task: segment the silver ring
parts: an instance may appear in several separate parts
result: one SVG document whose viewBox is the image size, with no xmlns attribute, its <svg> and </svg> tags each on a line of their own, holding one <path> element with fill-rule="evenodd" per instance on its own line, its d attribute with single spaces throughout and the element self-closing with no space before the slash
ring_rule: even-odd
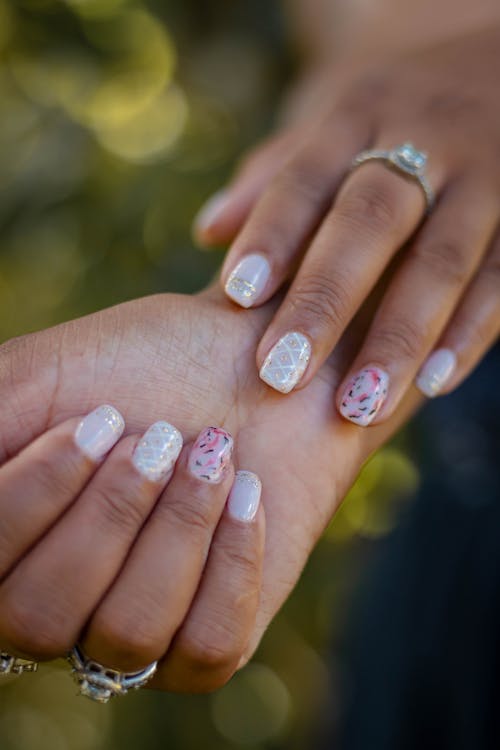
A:
<svg viewBox="0 0 500 750">
<path fill-rule="evenodd" d="M 79 646 L 75 646 L 67 657 L 72 669 L 73 678 L 78 685 L 80 694 L 94 701 L 101 703 L 107 703 L 112 697 L 124 695 L 130 690 L 142 688 L 155 674 L 158 662 L 156 661 L 144 669 L 133 673 L 125 673 L 108 668 L 87 657 Z"/>
<path fill-rule="evenodd" d="M 428 159 L 428 155 L 424 152 L 418 150 L 410 143 L 405 143 L 391 150 L 385 150 L 373 149 L 360 152 L 352 161 L 351 168 L 354 168 L 370 160 L 377 160 L 381 161 L 400 172 L 411 177 L 419 183 L 424 193 L 426 204 L 426 214 L 430 211 L 435 201 L 435 194 L 425 174 Z"/>
<path fill-rule="evenodd" d="M 15 675 L 19 675 L 30 672 L 36 672 L 38 668 L 38 663 L 33 661 L 22 659 L 11 655 L 4 651 L 0 651 L 0 675 L 7 675 L 11 674 Z"/>
</svg>

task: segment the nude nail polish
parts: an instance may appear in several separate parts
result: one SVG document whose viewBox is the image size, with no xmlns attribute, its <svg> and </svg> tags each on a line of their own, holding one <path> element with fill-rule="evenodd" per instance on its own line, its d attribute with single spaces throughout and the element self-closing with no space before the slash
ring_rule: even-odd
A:
<svg viewBox="0 0 500 750">
<path fill-rule="evenodd" d="M 113 407 L 109 405 L 101 405 L 85 417 L 79 424 L 75 433 L 75 441 L 84 454 L 93 460 L 98 461 L 104 457 L 118 441 L 122 435 L 126 424 L 121 414 Z"/>
<path fill-rule="evenodd" d="M 257 475 L 248 471 L 238 471 L 235 476 L 235 480 L 227 502 L 227 509 L 230 515 L 236 520 L 246 522 L 252 521 L 256 516 L 260 502 L 262 489 L 261 481 Z"/>
<path fill-rule="evenodd" d="M 386 372 L 377 367 L 369 367 L 361 370 L 350 380 L 344 391 L 341 401 L 340 412 L 344 418 L 361 426 L 368 426 L 376 417 L 385 401 L 388 391 L 389 377 Z"/>
<path fill-rule="evenodd" d="M 151 481 L 160 481 L 173 469 L 182 449 L 183 441 L 181 433 L 172 425 L 165 421 L 158 421 L 148 428 L 136 446 L 132 457 L 132 461 L 137 470 Z"/>
<path fill-rule="evenodd" d="M 196 234 L 201 234 L 209 229 L 223 211 L 228 201 L 228 190 L 221 190 L 212 195 L 200 210 L 194 220 L 193 224 L 194 230 Z"/>
<path fill-rule="evenodd" d="M 311 357 L 311 345 L 309 339 L 299 332 L 289 332 L 278 341 L 268 354 L 260 370 L 260 378 L 274 389 L 285 394 L 290 392 L 298 383 L 304 375 Z"/>
<path fill-rule="evenodd" d="M 259 254 L 250 254 L 243 258 L 232 271 L 225 285 L 225 292 L 231 299 L 244 308 L 248 308 L 252 306 L 262 294 L 271 274 L 270 264 L 264 256 Z"/>
<path fill-rule="evenodd" d="M 233 448 L 233 439 L 230 434 L 221 428 L 209 427 L 201 432 L 191 450 L 188 462 L 188 466 L 191 474 L 200 480 L 215 484 L 220 483 L 223 479 L 227 468 L 231 460 Z"/>
<path fill-rule="evenodd" d="M 415 383 L 418 389 L 425 395 L 430 398 L 436 397 L 449 380 L 456 368 L 457 360 L 455 353 L 451 350 L 443 348 L 433 352 L 426 361 L 416 377 Z"/>
</svg>

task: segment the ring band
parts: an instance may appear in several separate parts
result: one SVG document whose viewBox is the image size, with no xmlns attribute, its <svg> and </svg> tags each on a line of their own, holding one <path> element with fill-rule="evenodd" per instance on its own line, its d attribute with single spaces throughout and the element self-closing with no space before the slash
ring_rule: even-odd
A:
<svg viewBox="0 0 500 750">
<path fill-rule="evenodd" d="M 15 657 L 3 651 L 0 651 L 0 675 L 7 675 L 11 674 L 16 675 L 20 675 L 24 673 L 36 672 L 38 668 L 38 664 L 37 662 Z"/>
<path fill-rule="evenodd" d="M 351 170 L 368 161 L 375 160 L 381 161 L 399 172 L 409 176 L 420 184 L 426 201 L 426 213 L 429 213 L 432 208 L 435 201 L 435 194 L 433 189 L 425 174 L 425 170 L 427 165 L 428 156 L 425 152 L 419 151 L 410 143 L 405 143 L 391 150 L 372 149 L 360 152 L 353 160 L 351 164 Z"/>
<path fill-rule="evenodd" d="M 124 695 L 130 690 L 142 688 L 154 675 L 157 669 L 157 660 L 144 669 L 133 673 L 126 673 L 106 667 L 87 657 L 79 646 L 75 646 L 67 657 L 72 669 L 73 678 L 78 685 L 80 694 L 94 701 L 101 703 L 107 703 L 112 697 Z"/>
</svg>

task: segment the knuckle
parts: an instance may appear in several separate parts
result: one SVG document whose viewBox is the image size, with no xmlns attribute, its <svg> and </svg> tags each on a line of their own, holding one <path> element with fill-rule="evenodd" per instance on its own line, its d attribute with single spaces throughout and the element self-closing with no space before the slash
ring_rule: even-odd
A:
<svg viewBox="0 0 500 750">
<path fill-rule="evenodd" d="M 276 179 L 276 188 L 286 193 L 293 191 L 310 203 L 317 205 L 323 205 L 330 200 L 329 194 L 325 189 L 333 180 L 333 171 L 330 165 L 325 165 L 325 158 L 309 149 L 286 163 Z"/>
<path fill-rule="evenodd" d="M 441 91 L 437 94 L 432 95 L 428 100 L 424 108 L 425 121 L 431 119 L 443 122 L 451 122 L 456 127 L 456 119 L 470 119 L 474 118 L 474 122 L 477 122 L 479 112 L 483 107 L 483 102 L 481 98 L 469 92 L 454 89 L 450 90 Z"/>
<path fill-rule="evenodd" d="M 340 107 L 345 110 L 356 112 L 361 111 L 364 115 L 380 105 L 392 88 L 392 75 L 390 70 L 381 65 L 368 74 L 359 77 L 352 82 L 347 93 L 343 97 L 340 103 Z"/>
<path fill-rule="evenodd" d="M 117 479 L 115 484 L 97 485 L 92 489 L 98 519 L 104 528 L 127 538 L 135 534 L 142 524 L 144 519 L 142 510 L 136 494 L 130 492 L 130 488 L 123 484 Z M 121 472 L 117 472 L 118 477 Z"/>
<path fill-rule="evenodd" d="M 213 675 L 228 671 L 238 658 L 242 648 L 236 635 L 233 630 L 220 624 L 216 626 L 208 626 L 193 628 L 188 632 L 181 635 L 179 639 L 178 645 L 184 657 L 192 670 L 214 673 Z"/>
<path fill-rule="evenodd" d="M 212 519 L 213 511 L 209 503 L 205 503 L 199 498 L 194 495 L 185 495 L 161 504 L 158 508 L 165 514 L 167 522 L 172 522 L 184 532 L 187 530 L 192 534 L 202 539 L 206 536 L 212 526 L 213 521 Z"/>
<path fill-rule="evenodd" d="M 71 648 L 72 640 L 70 636 L 65 636 L 64 617 L 56 615 L 51 608 L 34 607 L 25 603 L 22 599 L 16 597 L 2 602 L 2 621 L 1 630 L 8 643 L 12 644 L 20 653 L 28 654 L 38 658 L 54 658 L 65 653 Z"/>
<path fill-rule="evenodd" d="M 393 189 L 388 186 L 387 180 L 371 178 L 370 182 L 350 186 L 344 192 L 340 194 L 335 209 L 336 217 L 350 228 L 363 229 L 368 232 L 379 233 L 384 232 L 398 223 L 397 197 Z"/>
<path fill-rule="evenodd" d="M 132 619 L 130 615 L 124 617 L 116 613 L 111 615 L 95 616 L 91 626 L 92 643 L 99 643 L 100 649 L 112 655 L 113 662 L 123 670 L 130 671 L 141 668 L 157 659 L 162 648 L 159 644 L 158 628 L 153 626 L 148 619 L 138 616 Z"/>
<path fill-rule="evenodd" d="M 298 283 L 294 289 L 291 300 L 292 314 L 297 314 L 314 324 L 318 323 L 329 328 L 340 328 L 345 321 L 349 311 L 350 290 L 348 282 L 339 273 L 326 276 L 317 272 L 308 274 L 306 278 Z"/>
<path fill-rule="evenodd" d="M 378 357 L 382 356 L 384 359 L 391 360 L 402 357 L 408 360 L 416 360 L 421 353 L 425 334 L 418 325 L 408 319 L 402 318 L 394 318 L 389 325 L 379 328 L 371 334 L 371 344 Z"/>
<path fill-rule="evenodd" d="M 453 238 L 442 238 L 438 240 L 430 240 L 423 242 L 416 246 L 415 251 L 415 257 L 427 267 L 431 270 L 432 274 L 440 280 L 448 284 L 455 285 L 461 285 L 467 280 L 469 268 L 468 258 L 464 242 Z"/>
<path fill-rule="evenodd" d="M 255 552 L 241 544 L 236 540 L 234 542 L 223 546 L 218 551 L 221 557 L 221 565 L 227 570 L 231 571 L 231 578 L 238 580 L 238 590 L 246 593 L 240 595 L 238 602 L 243 604 L 243 598 L 249 598 L 254 594 L 258 586 L 260 574 L 260 562 Z"/>
</svg>

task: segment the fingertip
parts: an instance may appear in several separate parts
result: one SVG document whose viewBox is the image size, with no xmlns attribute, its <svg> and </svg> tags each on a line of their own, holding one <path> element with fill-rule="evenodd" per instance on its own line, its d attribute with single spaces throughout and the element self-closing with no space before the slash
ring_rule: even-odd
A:
<svg viewBox="0 0 500 750">
<path fill-rule="evenodd" d="M 337 391 L 337 407 L 340 414 L 344 419 L 359 426 L 366 427 L 374 424 L 386 401 L 389 387 L 389 374 L 381 368 L 376 366 L 369 366 L 363 368 L 347 379 Z M 384 417 L 389 416 L 385 413 Z"/>
</svg>

